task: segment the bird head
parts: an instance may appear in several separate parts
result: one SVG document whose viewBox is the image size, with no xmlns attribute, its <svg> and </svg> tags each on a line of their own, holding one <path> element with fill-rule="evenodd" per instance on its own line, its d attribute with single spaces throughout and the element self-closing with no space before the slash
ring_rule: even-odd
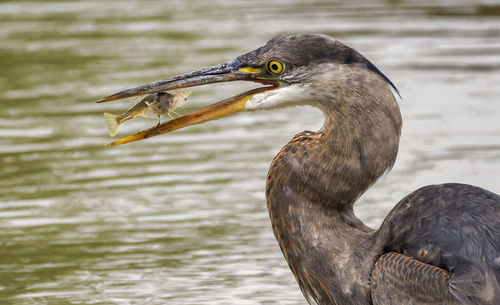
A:
<svg viewBox="0 0 500 305">
<path fill-rule="evenodd" d="M 330 36 L 315 34 L 298 34 L 290 36 L 278 36 L 272 39 L 265 45 L 228 62 L 122 91 L 99 100 L 98 102 L 106 102 L 141 95 L 213 83 L 235 81 L 250 81 L 264 85 L 229 98 L 194 112 L 164 123 L 156 127 L 145 130 L 110 144 L 115 145 L 123 144 L 148 138 L 191 125 L 214 119 L 240 111 L 249 110 L 269 109 L 297 105 L 313 105 L 323 110 L 331 108 L 335 103 L 343 102 L 341 96 L 362 93 L 356 85 L 364 74 L 384 80 L 387 85 L 395 88 L 388 78 L 361 54 Z M 346 87 L 355 91 L 345 93 Z"/>
</svg>

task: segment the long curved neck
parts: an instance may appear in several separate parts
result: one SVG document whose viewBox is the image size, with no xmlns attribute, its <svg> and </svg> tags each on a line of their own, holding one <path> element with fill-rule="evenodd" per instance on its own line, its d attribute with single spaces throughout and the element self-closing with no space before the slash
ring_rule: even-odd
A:
<svg viewBox="0 0 500 305">
<path fill-rule="evenodd" d="M 326 118 L 323 128 L 317 133 L 306 131 L 295 136 L 274 159 L 269 170 L 266 193 L 273 230 L 284 255 L 302 290 L 308 301 L 320 304 L 369 304 L 369 275 L 375 258 L 381 250 L 373 236 L 373 231 L 356 218 L 353 212 L 354 201 L 393 164 L 397 153 L 401 120 L 398 107 L 392 92 L 387 88 L 385 94 L 363 95 L 357 94 L 357 99 L 342 103 L 332 103 L 330 107 L 322 107 Z"/>
</svg>

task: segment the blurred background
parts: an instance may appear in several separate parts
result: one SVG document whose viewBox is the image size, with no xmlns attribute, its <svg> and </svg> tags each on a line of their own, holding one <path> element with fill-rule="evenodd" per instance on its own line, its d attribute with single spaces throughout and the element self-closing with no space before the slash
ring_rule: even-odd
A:
<svg viewBox="0 0 500 305">
<path fill-rule="evenodd" d="M 97 99 L 123 89 L 230 60 L 261 45 L 278 33 L 313 32 L 331 35 L 360 51 L 378 66 L 400 89 L 403 100 L 400 104 L 404 122 L 400 152 L 393 171 L 378 181 L 360 200 L 355 211 L 370 226 L 377 228 L 390 209 L 405 195 L 423 185 L 446 182 L 471 183 L 500 193 L 500 1 L 418 1 L 301 1 L 297 0 L 275 1 L 0 1 L 0 299 L 6 304 L 305 304 L 304 300 L 271 232 L 264 196 L 265 177 L 272 158 L 291 137 L 304 129 L 320 129 L 323 115 L 310 107 L 240 114 L 137 143 L 111 148 L 102 146 L 110 141 L 102 112 L 123 113 L 134 101 L 95 104 Z M 231 82 L 196 88 L 187 104 L 177 112 L 185 113 L 255 86 Z M 139 118 L 122 125 L 119 137 L 153 126 L 157 121 Z"/>
</svg>

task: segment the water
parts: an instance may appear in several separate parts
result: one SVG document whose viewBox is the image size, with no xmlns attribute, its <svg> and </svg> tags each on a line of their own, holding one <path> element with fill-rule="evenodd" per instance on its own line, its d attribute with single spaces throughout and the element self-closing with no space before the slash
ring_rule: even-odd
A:
<svg viewBox="0 0 500 305">
<path fill-rule="evenodd" d="M 496 1 L 368 1 L 354 5 L 349 1 L 196 1 L 1 1 L 0 6 L 0 196 L 0 298 L 3 304 L 299 304 L 305 303 L 272 235 L 265 205 L 264 188 L 266 172 L 271 159 L 293 135 L 305 129 L 318 129 L 321 124 L 319 111 L 307 108 L 241 114 L 129 145 L 113 148 L 103 147 L 109 140 L 102 115 L 103 111 L 123 112 L 131 102 L 93 103 L 96 99 L 129 87 L 226 61 L 261 45 L 278 32 L 317 32 L 332 35 L 361 51 L 392 79 L 402 92 L 403 136 L 396 167 L 360 199 L 355 212 L 368 224 L 376 228 L 393 205 L 404 196 L 422 185 L 445 182 L 472 183 L 500 193 L 500 150 L 500 3 Z M 196 89 L 182 113 L 236 94 L 253 85 L 233 83 L 206 86 Z M 125 123 L 119 134 L 123 136 L 154 125 L 155 121 L 138 119 Z"/>
</svg>

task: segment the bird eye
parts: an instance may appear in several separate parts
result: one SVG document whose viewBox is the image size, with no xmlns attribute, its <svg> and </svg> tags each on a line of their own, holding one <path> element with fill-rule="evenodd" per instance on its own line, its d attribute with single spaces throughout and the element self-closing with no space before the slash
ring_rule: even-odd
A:
<svg viewBox="0 0 500 305">
<path fill-rule="evenodd" d="M 275 74 L 281 74 L 284 68 L 283 63 L 277 60 L 270 60 L 267 64 L 267 69 L 270 73 Z"/>
</svg>

